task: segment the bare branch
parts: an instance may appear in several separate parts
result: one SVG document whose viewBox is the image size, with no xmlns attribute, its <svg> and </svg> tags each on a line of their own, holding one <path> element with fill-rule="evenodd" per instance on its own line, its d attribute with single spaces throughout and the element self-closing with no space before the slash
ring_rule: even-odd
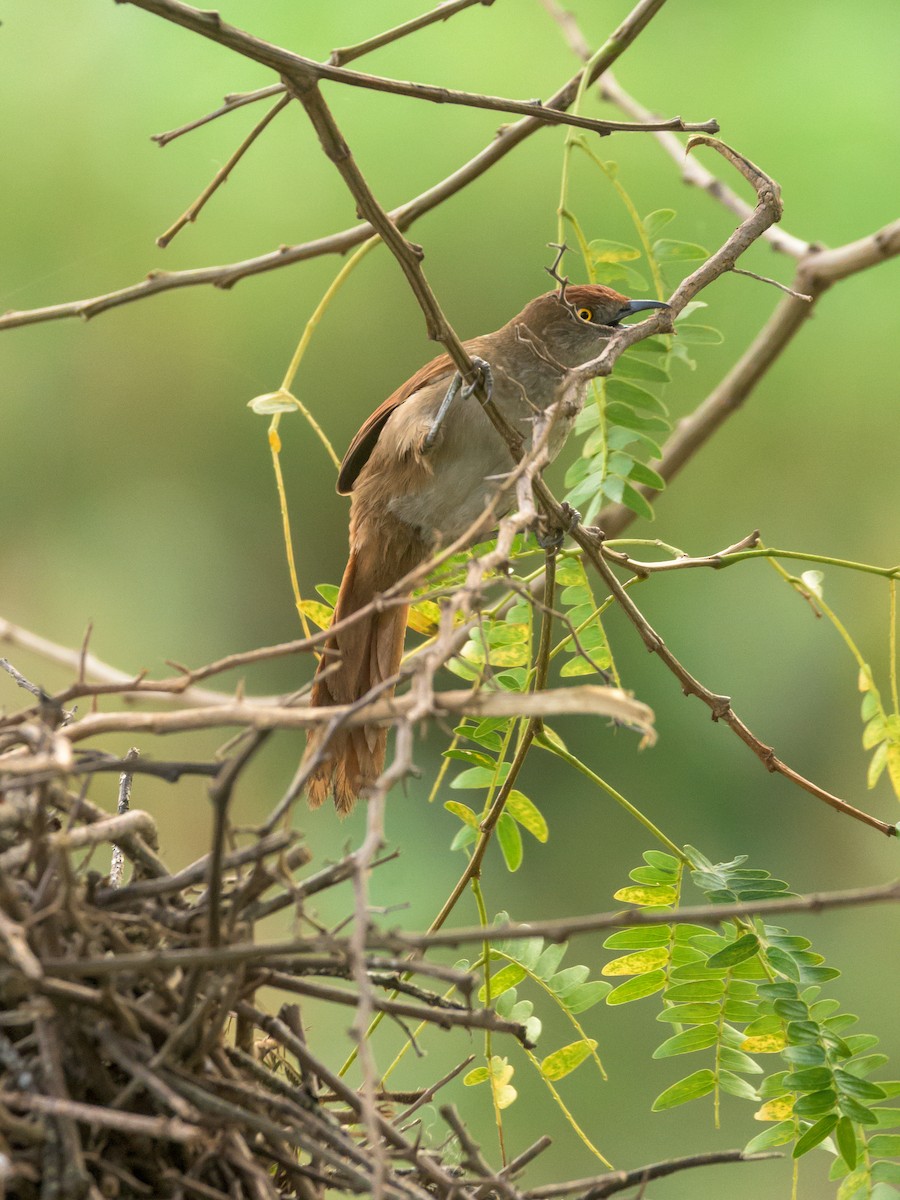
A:
<svg viewBox="0 0 900 1200">
<path fill-rule="evenodd" d="M 667 925 L 675 922 L 709 924 L 757 916 L 768 918 L 799 912 L 819 913 L 836 909 L 900 902 L 900 878 L 888 883 L 865 888 L 809 894 L 795 897 L 728 904 L 683 906 L 676 909 L 634 909 L 572 917 L 488 926 L 477 926 L 413 934 L 405 932 L 370 936 L 369 946 L 383 945 L 402 952 L 404 948 L 423 950 L 441 946 L 458 946 L 489 941 L 519 940 L 540 937 L 553 942 L 565 941 L 576 935 L 611 929 Z"/>
<path fill-rule="evenodd" d="M 87 299 L 0 315 L 0 330 L 34 323 L 71 317 L 90 318 L 112 308 L 170 290 L 203 285 L 210 285 L 225 289 L 250 276 L 327 254 L 342 254 L 370 238 L 375 231 L 370 224 L 362 224 L 347 230 L 292 247 L 284 246 L 260 256 L 224 265 L 173 272 L 153 271 L 137 284 Z M 443 180 L 390 214 L 399 230 L 404 231 L 418 219 L 481 175 L 543 125 L 536 116 L 528 116 L 503 129 L 482 151 Z M 639 0 L 634 9 L 608 39 L 603 54 L 598 56 L 588 77 L 592 83 L 626 50 L 664 4 L 666 0 Z M 545 102 L 544 110 L 566 111 L 577 95 L 582 75 L 580 71 Z"/>
</svg>

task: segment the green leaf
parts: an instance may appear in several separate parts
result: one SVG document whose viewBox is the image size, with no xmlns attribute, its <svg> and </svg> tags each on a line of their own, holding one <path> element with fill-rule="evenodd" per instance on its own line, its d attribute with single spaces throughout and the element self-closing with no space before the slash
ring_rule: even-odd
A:
<svg viewBox="0 0 900 1200">
<path fill-rule="evenodd" d="M 718 969 L 731 967 L 756 955 L 759 949 L 759 939 L 755 934 L 747 933 L 710 957 L 707 964 L 709 969 Z"/>
<path fill-rule="evenodd" d="M 882 742 L 876 749 L 870 762 L 867 773 L 867 785 L 869 789 L 873 789 L 877 784 L 887 764 L 888 748 L 888 742 Z"/>
<path fill-rule="evenodd" d="M 811 1042 L 806 1044 L 788 1045 L 782 1052 L 782 1056 L 789 1062 L 801 1066 L 817 1066 L 823 1064 L 826 1060 L 826 1054 L 824 1048 L 816 1043 Z"/>
<path fill-rule="evenodd" d="M 826 1067 L 813 1067 L 801 1071 L 788 1073 L 784 1077 L 783 1083 L 785 1090 L 803 1092 L 815 1092 L 827 1087 L 831 1086 L 833 1077 L 830 1069 Z"/>
<path fill-rule="evenodd" d="M 805 1154 L 821 1143 L 835 1128 L 838 1122 L 838 1116 L 832 1113 L 823 1117 L 810 1127 L 798 1140 L 793 1150 L 793 1157 L 798 1158 Z"/>
<path fill-rule="evenodd" d="M 644 230 L 648 241 L 652 242 L 657 239 L 659 234 L 666 225 L 672 221 L 676 214 L 674 210 L 667 208 L 661 208 L 646 215 L 643 219 Z"/>
<path fill-rule="evenodd" d="M 317 585 L 315 589 L 319 594 L 332 609 L 335 606 L 339 592 L 339 587 L 336 585 L 322 583 Z"/>
<path fill-rule="evenodd" d="M 832 1087 L 821 1091 L 805 1094 L 797 1099 L 794 1105 L 794 1112 L 798 1116 L 805 1119 L 817 1119 L 825 1113 L 830 1112 L 836 1107 L 837 1099 L 837 1094 Z"/>
<path fill-rule="evenodd" d="M 595 264 L 600 263 L 618 263 L 634 261 L 641 257 L 641 252 L 636 248 L 623 243 L 602 239 L 597 239 L 589 243 L 588 249 L 591 262 Z"/>
<path fill-rule="evenodd" d="M 737 1075 L 727 1070 L 721 1069 L 719 1073 L 719 1084 L 722 1090 L 741 1099 L 757 1101 L 759 1097 L 758 1093 L 749 1082 Z"/>
<path fill-rule="evenodd" d="M 799 1021 L 789 1021 L 786 1030 L 788 1040 L 791 1044 L 816 1043 L 820 1040 L 820 1028 L 815 1022 L 798 1020 Z"/>
<path fill-rule="evenodd" d="M 496 829 L 497 840 L 503 855 L 508 870 L 513 873 L 520 867 L 523 860 L 523 849 L 521 837 L 517 824 L 509 814 L 504 811 L 499 818 Z"/>
<path fill-rule="evenodd" d="M 703 1024 L 718 1019 L 720 1012 L 720 1005 L 715 1003 L 688 1003 L 686 1004 L 677 1004 L 662 1010 L 657 1014 L 656 1021 L 678 1024 Z"/>
<path fill-rule="evenodd" d="M 869 1152 L 874 1156 L 888 1158 L 900 1156 L 900 1135 L 875 1134 L 869 1139 L 868 1146 Z"/>
<path fill-rule="evenodd" d="M 676 873 L 670 870 L 663 870 L 648 865 L 635 868 L 629 872 L 629 878 L 638 883 L 653 884 L 661 883 L 670 885 L 676 878 Z"/>
<path fill-rule="evenodd" d="M 642 856 L 647 864 L 662 870 L 680 871 L 682 865 L 680 860 L 669 854 L 655 850 L 644 851 Z"/>
<path fill-rule="evenodd" d="M 477 830 L 467 825 L 462 825 L 458 830 L 451 842 L 450 847 L 451 851 L 455 851 L 473 844 L 476 842 L 479 836 Z"/>
<path fill-rule="evenodd" d="M 543 939 L 539 937 L 513 941 L 511 945 L 502 944 L 497 947 L 528 971 L 532 971 L 539 960 L 543 947 Z"/>
<path fill-rule="evenodd" d="M 517 963 L 512 963 L 507 965 L 491 977 L 490 986 L 491 1000 L 495 1000 L 510 988 L 514 987 L 526 977 L 526 971 Z M 483 1006 L 487 1001 L 487 988 L 485 984 L 479 989 L 478 996 L 479 1001 Z"/>
<path fill-rule="evenodd" d="M 794 1136 L 794 1122 L 790 1120 L 784 1120 L 774 1125 L 753 1138 L 744 1148 L 744 1153 L 749 1155 L 767 1149 L 784 1144 L 792 1140 Z"/>
<path fill-rule="evenodd" d="M 648 926 L 643 928 L 635 927 L 619 931 L 609 936 L 603 943 L 604 948 L 613 949 L 627 949 L 632 950 L 653 948 L 667 945 L 671 935 L 671 930 L 669 926 Z"/>
<path fill-rule="evenodd" d="M 612 988 L 611 984 L 601 980 L 594 980 L 583 983 L 560 999 L 569 1013 L 576 1015 L 588 1010 L 608 995 Z"/>
<path fill-rule="evenodd" d="M 800 972 L 800 982 L 804 984 L 813 983 L 817 984 L 827 982 L 839 977 L 841 973 L 838 969 L 830 967 L 810 966 L 805 966 L 801 965 Z"/>
<path fill-rule="evenodd" d="M 834 1073 L 835 1081 L 842 1094 L 850 1096 L 861 1101 L 885 1099 L 885 1093 L 881 1087 L 872 1082 L 858 1077 L 844 1070 L 836 1069 Z"/>
<path fill-rule="evenodd" d="M 671 377 L 668 371 L 657 365 L 646 361 L 633 352 L 627 352 L 622 354 L 616 363 L 614 370 L 620 378 L 641 380 L 645 382 L 653 382 L 668 383 Z M 668 429 L 668 422 L 664 425 Z M 658 424 L 652 427 L 659 428 Z"/>
<path fill-rule="evenodd" d="M 723 1015 L 726 1020 L 742 1023 L 754 1021 L 758 1017 L 759 1006 L 751 1001 L 726 999 L 723 1009 Z"/>
<path fill-rule="evenodd" d="M 896 1192 L 886 1184 L 895 1184 L 900 1185 L 900 1163 L 894 1163 L 887 1161 L 879 1161 L 873 1165 L 871 1172 L 871 1179 L 876 1185 L 871 1194 L 871 1200 L 896 1200 Z"/>
<path fill-rule="evenodd" d="M 546 980 L 548 987 L 558 996 L 562 997 L 571 992 L 587 980 L 590 970 L 588 966 L 579 964 L 567 968 Z"/>
<path fill-rule="evenodd" d="M 770 965 L 774 970 L 792 980 L 800 982 L 800 967 L 790 954 L 776 947 L 768 947 L 765 951 L 765 955 Z"/>
<path fill-rule="evenodd" d="M 652 1106 L 652 1111 L 656 1112 L 670 1109 L 682 1104 L 702 1097 L 713 1091 L 716 1085 L 714 1073 L 708 1069 L 701 1069 L 669 1087 L 656 1098 Z"/>
<path fill-rule="evenodd" d="M 607 381 L 607 401 L 618 401 L 631 408 L 649 411 L 667 419 L 670 412 L 664 402 L 646 389 L 623 379 L 612 378 Z"/>
<path fill-rule="evenodd" d="M 836 1129 L 836 1140 L 838 1148 L 843 1159 L 850 1171 L 855 1169 L 858 1155 L 856 1131 L 850 1119 L 843 1115 L 839 1120 Z"/>
<path fill-rule="evenodd" d="M 664 970 L 659 970 L 633 978 L 615 988 L 606 996 L 607 1005 L 618 1005 L 634 1001 L 653 994 L 663 989 L 666 983 L 666 976 Z"/>
<path fill-rule="evenodd" d="M 505 811 L 534 837 L 540 842 L 547 842 L 549 835 L 549 831 L 547 823 L 543 816 L 531 800 L 518 790 L 512 790 L 507 800 Z"/>
<path fill-rule="evenodd" d="M 686 1003 L 703 1002 L 717 999 L 724 994 L 724 982 L 719 979 L 709 979 L 680 984 L 675 984 L 667 989 L 666 998 L 673 1003 Z"/>
<path fill-rule="evenodd" d="M 720 1063 L 732 1071 L 749 1074 L 762 1074 L 762 1069 L 755 1060 L 738 1049 L 726 1046 L 720 1051 Z M 743 1040 L 742 1035 L 735 1031 L 731 1031 L 740 1044 Z"/>
<path fill-rule="evenodd" d="M 708 251 L 701 246 L 693 243 L 668 239 L 662 239 L 655 242 L 653 246 L 654 255 L 660 263 L 673 262 L 685 262 L 703 260 L 708 257 Z"/>
<path fill-rule="evenodd" d="M 546 981 L 554 975 L 567 949 L 567 943 L 552 943 L 543 950 L 534 968 L 534 974 L 539 978 Z"/>
<path fill-rule="evenodd" d="M 809 1009 L 807 1004 L 797 997 L 777 998 L 773 1004 L 774 1012 L 784 1019 L 790 1021 L 806 1021 L 809 1016 Z"/>
<path fill-rule="evenodd" d="M 718 1039 L 718 1026 L 714 1023 L 700 1025 L 670 1037 L 659 1046 L 653 1053 L 652 1058 L 657 1059 L 664 1058 L 705 1049 L 715 1044 Z"/>
<path fill-rule="evenodd" d="M 576 1069 L 592 1052 L 596 1048 L 597 1042 L 592 1039 L 582 1039 L 566 1046 L 549 1055 L 543 1059 L 540 1065 L 541 1072 L 546 1079 L 553 1081 L 561 1079 Z"/>
<path fill-rule="evenodd" d="M 494 784 L 502 784 L 508 774 L 510 765 L 507 761 L 499 764 L 498 769 L 481 767 L 472 767 L 463 771 L 451 781 L 450 787 L 456 790 L 488 788 Z"/>
<path fill-rule="evenodd" d="M 653 509 L 648 500 L 632 486 L 626 482 L 622 490 L 621 502 L 628 508 L 639 516 L 649 520 L 653 519 Z"/>
<path fill-rule="evenodd" d="M 655 471 L 645 464 L 635 461 L 629 474 L 629 478 L 637 483 L 651 487 L 659 491 L 664 490 L 666 486 L 665 480 Z"/>
<path fill-rule="evenodd" d="M 444 805 L 445 809 L 455 815 L 468 826 L 475 830 L 479 830 L 480 822 L 478 815 L 468 806 L 459 802 L 451 801 L 447 801 Z"/>
<path fill-rule="evenodd" d="M 713 327 L 679 321 L 676 325 L 679 339 L 687 345 L 718 345 L 725 341 L 721 331 Z"/>
</svg>

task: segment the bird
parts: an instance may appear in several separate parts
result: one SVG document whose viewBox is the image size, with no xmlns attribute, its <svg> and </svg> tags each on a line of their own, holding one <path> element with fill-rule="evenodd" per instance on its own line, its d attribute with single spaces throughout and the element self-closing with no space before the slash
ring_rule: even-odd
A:
<svg viewBox="0 0 900 1200">
<path fill-rule="evenodd" d="M 337 492 L 351 497 L 348 558 L 333 614 L 333 626 L 361 610 L 441 548 L 465 536 L 492 501 L 494 518 L 512 509 L 515 494 L 502 483 L 513 465 L 508 447 L 468 388 L 462 388 L 451 357 L 442 354 L 418 370 L 370 415 L 351 442 L 338 473 Z M 669 307 L 660 301 L 631 299 L 604 285 L 561 285 L 560 289 L 537 296 L 499 330 L 467 340 L 463 345 L 490 387 L 490 400 L 529 446 L 535 412 L 553 404 L 566 371 L 597 356 L 622 319 L 644 310 Z M 323 708 L 354 703 L 380 684 L 389 695 L 403 654 L 408 604 L 394 603 L 374 607 L 326 639 L 312 686 L 310 705 Z M 328 737 L 320 724 L 309 731 L 301 769 L 310 769 L 306 787 L 309 805 L 317 809 L 331 794 L 338 813 L 346 816 L 383 771 L 388 730 L 375 726 L 335 727 Z M 551 424 L 546 447 L 551 459 L 559 453 L 584 401 L 587 383 Z"/>
</svg>

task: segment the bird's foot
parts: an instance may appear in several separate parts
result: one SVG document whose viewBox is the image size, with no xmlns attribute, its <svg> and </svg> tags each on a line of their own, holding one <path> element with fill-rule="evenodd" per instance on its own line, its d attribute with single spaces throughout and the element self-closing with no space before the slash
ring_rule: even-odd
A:
<svg viewBox="0 0 900 1200">
<path fill-rule="evenodd" d="M 481 386 L 486 396 L 486 402 L 490 401 L 493 388 L 493 377 L 491 367 L 487 361 L 474 355 L 472 361 L 475 371 L 472 379 L 464 384 L 460 372 L 455 373 L 447 391 L 422 443 L 422 451 L 427 454 L 435 445 L 442 425 L 455 398 L 460 395 L 463 400 L 469 397 Z"/>
<path fill-rule="evenodd" d="M 562 545 L 566 536 L 581 520 L 581 514 L 565 501 L 561 505 L 561 521 L 552 527 L 546 526 L 546 518 L 544 518 L 545 528 L 536 530 L 536 537 L 539 544 L 545 551 L 551 552 L 559 549 Z"/>
</svg>

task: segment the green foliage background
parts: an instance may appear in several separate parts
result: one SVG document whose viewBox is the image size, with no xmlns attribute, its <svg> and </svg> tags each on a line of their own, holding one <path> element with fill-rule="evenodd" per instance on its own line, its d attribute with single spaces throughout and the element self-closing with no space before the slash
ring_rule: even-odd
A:
<svg viewBox="0 0 900 1200">
<path fill-rule="evenodd" d="M 161 670 L 164 658 L 198 664 L 230 651 L 296 637 L 265 431 L 245 402 L 277 386 L 301 329 L 338 263 L 324 258 L 244 281 L 230 292 L 191 288 L 98 316 L 13 330 L 0 335 L 4 404 L 0 493 L 0 614 L 56 641 L 76 646 L 93 620 L 92 650 L 121 668 Z M 265 71 L 129 6 L 8 2 L 0 35 L 4 220 L 0 224 L 0 308 L 27 308 L 102 293 L 138 280 L 146 271 L 236 260 L 353 225 L 353 206 L 299 110 L 278 118 L 195 225 L 160 252 L 153 241 L 197 194 L 263 110 L 248 108 L 159 150 L 148 137 L 210 110 L 222 95 L 271 82 Z M 870 234 L 897 215 L 896 4 L 761 0 L 751 8 L 687 0 L 664 9 L 618 66 L 620 81 L 649 108 L 690 119 L 719 118 L 723 137 L 781 182 L 787 230 L 833 246 Z M 840 283 L 749 402 L 658 503 L 656 524 L 641 531 L 699 554 L 715 551 L 758 526 L 768 544 L 885 564 L 898 560 L 897 262 Z M 693 842 L 715 861 L 744 853 L 800 891 L 867 884 L 896 874 L 896 848 L 773 778 L 649 657 L 621 619 L 609 622 L 625 684 L 656 709 L 660 744 L 639 757 L 633 740 L 587 722 L 564 730 L 569 744 L 679 842 Z M 886 781 L 867 794 L 855 666 L 838 639 L 762 562 L 714 575 L 694 572 L 660 578 L 640 589 L 639 602 L 685 663 L 802 773 L 891 821 L 899 815 Z M 546 243 L 553 238 L 563 130 L 545 130 L 414 228 L 429 278 L 461 336 L 497 327 L 545 284 Z M 386 251 L 372 254 L 326 315 L 295 386 L 341 451 L 366 413 L 433 352 L 406 286 Z M 648 837 L 578 777 L 546 763 L 529 767 L 528 786 L 550 821 L 550 838 L 513 878 L 489 855 L 487 905 L 524 919 L 605 909 Z M 565 1095 L 618 1166 L 697 1149 L 743 1144 L 754 1132 L 744 1107 L 726 1099 L 719 1133 L 700 1104 L 648 1117 L 650 1101 L 675 1077 L 673 1065 L 649 1060 L 660 1030 L 637 1005 L 585 1014 L 612 1081 L 574 1074 Z M 577 65 L 544 10 L 529 0 L 497 0 L 366 58 L 360 69 L 520 98 L 549 94 Z M 488 142 L 499 115 L 329 87 L 326 95 L 381 202 L 390 207 L 427 188 Z M 864 909 L 790 923 L 845 973 L 836 993 L 897 1060 L 897 910 Z M 375 900 L 410 905 L 397 919 L 419 928 L 431 919 L 463 865 L 447 848 L 456 820 L 424 801 L 440 747 L 436 738 L 420 749 L 425 778 L 391 800 L 387 830 L 404 854 L 376 877 Z M 284 462 L 304 589 L 338 577 L 344 560 L 346 503 L 333 494 L 333 468 L 298 416 L 283 421 Z M 317 58 L 421 11 L 421 0 L 348 0 L 340 4 L 229 0 L 224 18 Z M 618 136 L 600 143 L 641 211 L 678 209 L 678 235 L 714 247 L 735 223 L 707 197 L 687 190 L 651 138 Z M 667 396 L 676 417 L 690 410 L 744 348 L 777 302 L 775 290 L 732 276 L 703 293 L 725 344 L 703 349 L 695 374 L 679 369 Z M 168 861 L 177 866 L 205 850 L 209 816 L 200 782 L 171 789 L 141 779 L 134 802 L 158 814 Z M 887 588 L 879 579 L 828 571 L 825 595 L 849 625 L 876 673 L 887 679 Z M 539 1168 L 560 1178 L 596 1170 L 535 1084 L 506 1115 L 508 1144 L 518 1148 L 549 1126 L 559 1143 Z M 298 741 L 282 734 L 236 800 L 239 824 L 263 814 L 297 761 Z M 574 205 L 591 236 L 631 241 L 626 216 L 593 171 L 576 167 Z M 669 1180 L 659 1194 L 679 1198 L 724 1185 L 737 1200 L 788 1179 L 784 1164 Z M 361 831 L 361 813 L 343 827 L 326 811 L 302 817 L 316 855 L 334 855 Z M 625 3 L 581 4 L 586 36 L 596 45 L 629 10 Z M 254 692 L 288 690 L 301 678 L 295 662 L 261 667 L 247 682 Z M 432 1060 L 410 1070 L 408 1085 L 431 1080 L 466 1048 L 435 1042 Z M 791 264 L 759 245 L 743 265 L 789 281 Z M 51 689 L 66 675 L 16 650 L 15 665 Z M 198 756 L 213 749 L 214 738 L 146 747 L 159 754 Z M 462 1101 L 492 1146 L 487 1096 L 465 1094 Z M 800 1196 L 821 1196 L 821 1165 L 809 1165 Z M 599 941 L 584 940 L 574 961 L 603 962 Z M 2 675 L 0 701 L 9 709 L 22 698 Z M 386 1064 L 393 1033 L 375 1051 Z"/>
</svg>

